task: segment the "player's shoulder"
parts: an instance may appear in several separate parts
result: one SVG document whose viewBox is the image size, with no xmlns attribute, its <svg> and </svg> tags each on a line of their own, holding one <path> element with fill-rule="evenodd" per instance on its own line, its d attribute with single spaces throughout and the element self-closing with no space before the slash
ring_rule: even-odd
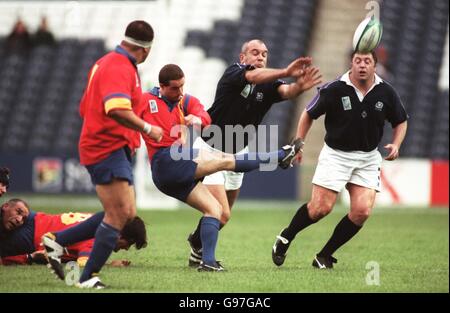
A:
<svg viewBox="0 0 450 313">
<path fill-rule="evenodd" d="M 336 90 L 338 90 L 342 88 L 346 85 L 341 79 L 341 77 L 339 77 L 322 85 L 318 87 L 317 86 L 318 92 L 332 92 Z"/>
</svg>

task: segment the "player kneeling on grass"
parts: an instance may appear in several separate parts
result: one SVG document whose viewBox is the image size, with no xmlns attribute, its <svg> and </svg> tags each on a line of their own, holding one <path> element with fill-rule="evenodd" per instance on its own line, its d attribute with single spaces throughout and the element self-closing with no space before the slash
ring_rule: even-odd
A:
<svg viewBox="0 0 450 313">
<path fill-rule="evenodd" d="M 143 94 L 140 116 L 144 120 L 152 125 L 160 126 L 163 130 L 163 138 L 158 142 L 148 136 L 143 135 L 146 144 L 151 165 L 153 181 L 159 190 L 168 195 L 186 203 L 203 213 L 201 233 L 203 255 L 198 270 L 203 271 L 223 271 L 223 267 L 216 261 L 215 252 L 222 211 L 221 205 L 206 187 L 201 182 L 202 178 L 215 172 L 225 170 L 240 172 L 248 172 L 258 168 L 263 164 L 271 163 L 278 164 L 283 168 L 289 167 L 295 155 L 301 148 L 298 141 L 286 146 L 281 150 L 269 153 L 250 153 L 239 156 L 211 150 L 199 149 L 192 149 L 185 142 L 185 133 L 180 125 L 200 129 L 207 126 L 212 122 L 209 115 L 197 98 L 183 93 L 185 80 L 183 71 L 177 65 L 169 64 L 162 68 L 159 74 L 159 83 L 160 87 Z M 180 155 L 184 156 L 179 160 Z"/>
<path fill-rule="evenodd" d="M 350 211 L 337 225 L 331 237 L 320 252 L 315 256 L 312 266 L 323 269 L 331 268 L 338 261 L 331 255 L 353 237 L 360 230 L 370 214 L 374 205 L 376 193 L 380 191 L 380 171 L 382 158 L 377 148 L 382 138 L 385 120 L 389 121 L 393 128 L 393 137 L 391 143 L 384 146 L 388 151 L 387 161 L 394 161 L 399 155 L 399 150 L 406 133 L 408 116 L 398 94 L 391 85 L 381 79 L 375 72 L 377 60 L 375 52 L 363 53 L 353 52 L 351 62 L 351 69 L 337 80 L 327 84 L 319 89 L 319 93 L 307 107 L 300 117 L 297 134 L 297 138 L 305 138 L 314 120 L 325 114 L 326 133 L 325 144 L 320 154 L 318 164 L 314 175 L 311 200 L 300 207 L 288 226 L 281 231 L 272 249 L 272 260 L 277 266 L 281 266 L 285 259 L 287 250 L 297 234 L 308 226 L 317 222 L 331 212 L 339 194 L 345 186 L 350 193 Z"/>
<path fill-rule="evenodd" d="M 47 264 L 41 241 L 41 237 L 48 232 L 52 232 L 61 231 L 77 225 L 93 215 L 89 213 L 66 213 L 55 215 L 32 211 L 24 200 L 18 199 L 12 199 L 2 204 L 0 211 L 0 260 L 3 265 L 24 264 Z M 135 217 L 131 222 L 127 223 L 121 232 L 116 244 L 114 251 L 127 250 L 133 245 L 138 249 L 144 248 L 147 244 L 145 223 L 139 217 Z M 81 266 L 85 265 L 93 248 L 94 238 L 83 241 L 67 246 L 61 257 L 63 262 L 76 261 Z M 131 262 L 127 260 L 113 260 L 109 265 L 116 266 L 128 266 Z M 99 217 L 105 212 L 99 212 Z"/>
</svg>

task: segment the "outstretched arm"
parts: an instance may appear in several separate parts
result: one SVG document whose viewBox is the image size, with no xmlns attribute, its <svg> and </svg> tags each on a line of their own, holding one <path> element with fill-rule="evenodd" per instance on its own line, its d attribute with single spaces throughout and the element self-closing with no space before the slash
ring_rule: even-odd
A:
<svg viewBox="0 0 450 313">
<path fill-rule="evenodd" d="M 392 161 L 398 158 L 399 154 L 399 150 L 402 143 L 405 137 L 407 128 L 407 121 L 404 121 L 396 126 L 393 130 L 393 138 L 392 143 L 388 144 L 383 147 L 389 150 L 389 154 L 385 159 L 389 161 Z"/>
<path fill-rule="evenodd" d="M 309 67 L 304 70 L 304 72 L 297 78 L 296 82 L 292 83 L 288 85 L 281 85 L 277 88 L 279 93 L 283 99 L 291 99 L 296 97 L 305 91 L 308 90 L 322 82 L 322 76 L 318 68 L 314 67 Z"/>
<path fill-rule="evenodd" d="M 300 76 L 305 68 L 311 64 L 313 58 L 307 57 L 302 57 L 295 60 L 285 68 L 281 69 L 259 68 L 252 70 L 246 71 L 245 76 L 247 81 L 253 84 L 260 84 L 274 81 L 277 79 L 287 77 L 296 77 Z"/>
</svg>

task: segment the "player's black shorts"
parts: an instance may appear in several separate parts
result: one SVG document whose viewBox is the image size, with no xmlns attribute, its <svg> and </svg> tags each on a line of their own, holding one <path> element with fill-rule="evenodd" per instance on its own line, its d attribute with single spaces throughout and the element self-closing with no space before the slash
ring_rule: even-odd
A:
<svg viewBox="0 0 450 313">
<path fill-rule="evenodd" d="M 198 164 L 193 161 L 194 155 L 198 152 L 193 149 L 186 148 L 185 152 L 190 156 L 176 161 L 171 154 L 171 147 L 166 148 L 162 148 L 155 153 L 152 159 L 151 165 L 153 181 L 158 189 L 162 192 L 181 201 L 186 202 L 187 198 L 199 181 L 199 179 L 195 179 L 195 172 Z"/>
</svg>

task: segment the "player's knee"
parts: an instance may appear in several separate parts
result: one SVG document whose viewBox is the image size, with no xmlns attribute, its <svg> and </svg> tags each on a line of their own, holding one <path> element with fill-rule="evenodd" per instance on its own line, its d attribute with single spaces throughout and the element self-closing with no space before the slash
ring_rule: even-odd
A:
<svg viewBox="0 0 450 313">
<path fill-rule="evenodd" d="M 310 202 L 308 205 L 308 209 L 310 217 L 312 220 L 317 221 L 328 215 L 332 210 L 332 205 L 323 201 L 319 201 L 317 202 Z"/>
<path fill-rule="evenodd" d="M 221 224 L 223 225 L 227 224 L 231 217 L 231 213 L 229 212 L 227 212 L 223 211 L 220 219 Z"/>
<path fill-rule="evenodd" d="M 352 208 L 350 213 L 349 216 L 350 220 L 356 224 L 358 225 L 362 225 L 369 217 L 371 213 L 371 209 L 366 207 L 360 207 L 356 208 Z"/>
<path fill-rule="evenodd" d="M 211 216 L 219 220 L 221 220 L 222 210 L 222 206 L 221 204 L 217 202 L 218 203 L 212 203 L 209 205 L 208 206 L 204 213 L 207 215 Z"/>
</svg>

